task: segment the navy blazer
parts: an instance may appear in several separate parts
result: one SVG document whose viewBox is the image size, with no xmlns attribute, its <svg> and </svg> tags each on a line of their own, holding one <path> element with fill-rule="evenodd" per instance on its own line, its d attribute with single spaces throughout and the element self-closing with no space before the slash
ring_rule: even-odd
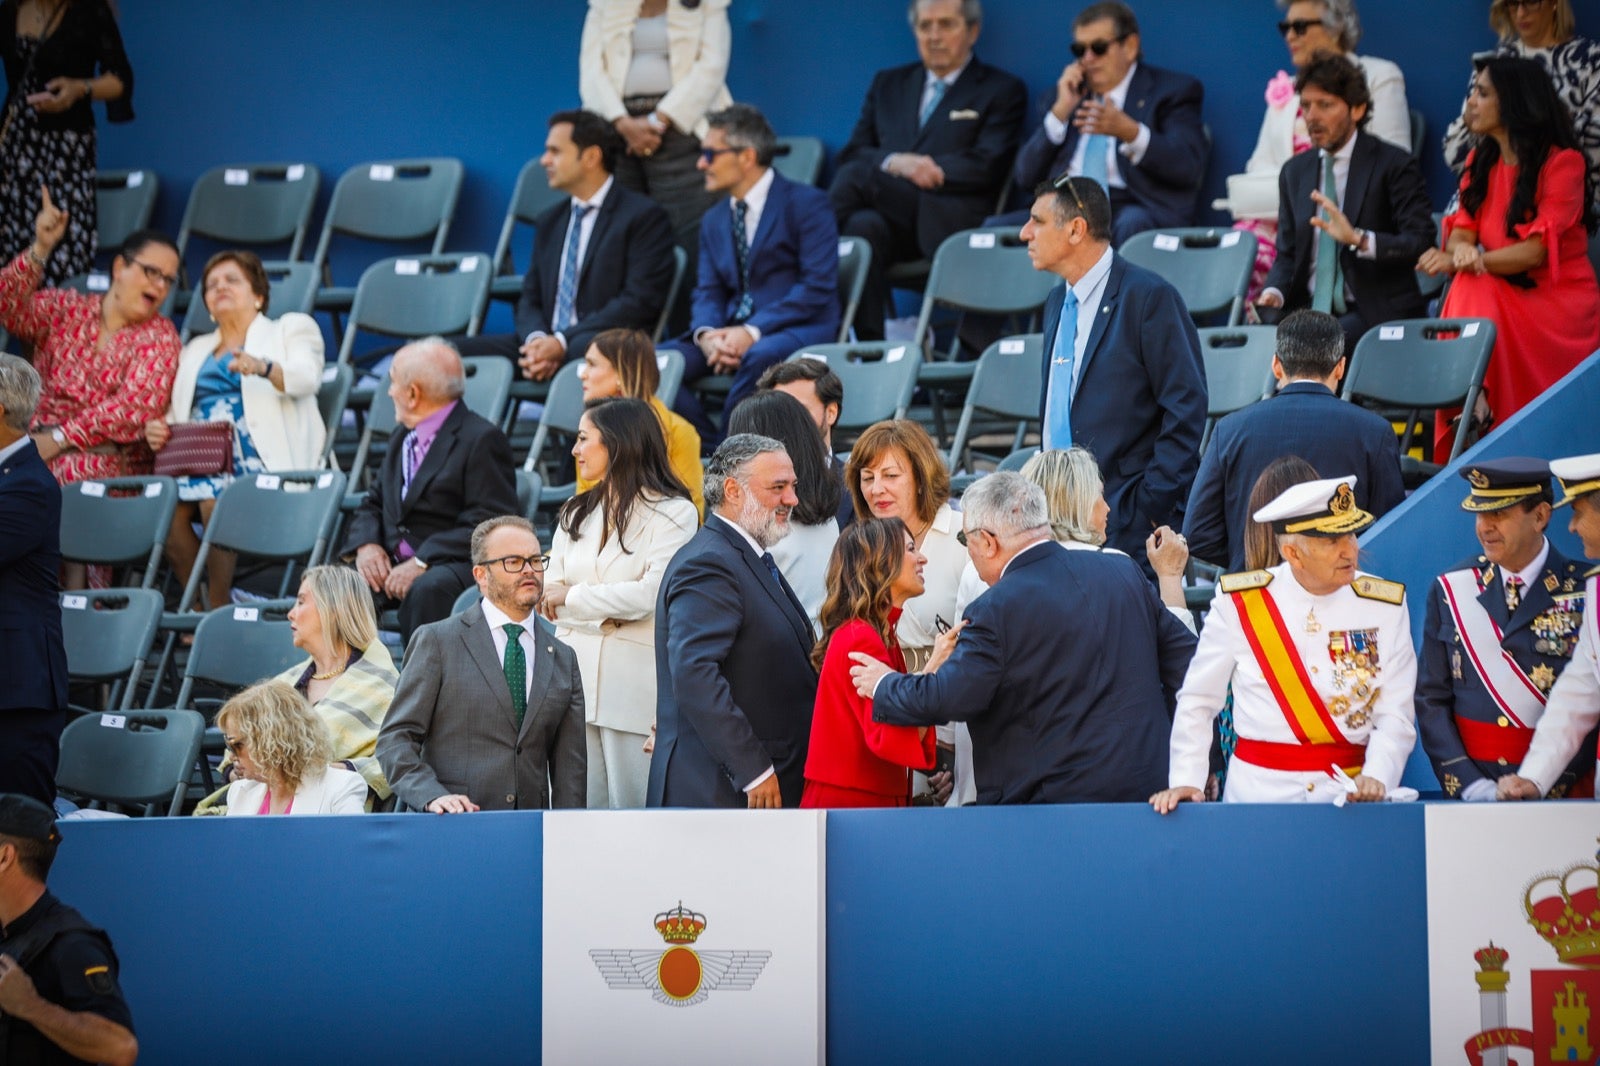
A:
<svg viewBox="0 0 1600 1066">
<path fill-rule="evenodd" d="M 1358 506 L 1380 517 L 1404 500 L 1398 442 L 1392 426 L 1378 414 L 1342 400 L 1320 382 L 1302 380 L 1286 383 L 1273 397 L 1227 416 L 1219 422 L 1202 461 L 1185 509 L 1184 532 L 1192 556 L 1238 571 L 1245 569 L 1244 539 L 1250 520 L 1249 496 L 1257 478 L 1268 465 L 1280 457 L 1292 455 L 1307 460 L 1323 478 L 1356 474 L 1355 497 Z"/>
<path fill-rule="evenodd" d="M 878 686 L 871 710 L 876 721 L 913 726 L 965 720 L 972 736 L 977 803 L 1141 802 L 1166 787 L 1172 710 L 1197 640 L 1162 604 L 1133 560 L 1113 552 L 1071 551 L 1049 542 L 1028 548 L 1014 558 L 999 581 L 970 604 L 955 651 L 935 674 L 889 675 Z"/>
<path fill-rule="evenodd" d="M 59 597 L 61 489 L 31 440 L 0 465 L 0 647 L 0 710 L 64 711 L 68 704 L 68 670 L 63 640 Z"/>
<path fill-rule="evenodd" d="M 890 153 L 907 152 L 929 155 L 944 172 L 945 182 L 939 189 L 918 190 L 917 241 L 923 256 L 931 257 L 946 236 L 978 225 L 995 211 L 998 194 L 1007 177 L 1020 137 L 1027 107 L 1027 91 L 1022 81 L 1008 72 L 986 64 L 974 55 L 966 69 L 947 91 L 926 125 L 918 125 L 927 72 L 921 61 L 876 72 L 851 135 L 838 158 L 839 165 L 859 160 L 877 169 Z"/>
<path fill-rule="evenodd" d="M 785 808 L 799 806 L 818 675 L 809 662 L 815 638 L 806 612 L 785 583 L 775 581 L 757 553 L 720 515 L 713 515 L 671 561 L 664 576 L 656 605 L 657 733 L 647 786 L 647 806 L 746 808 L 745 788 L 770 767 L 775 768 Z"/>
<path fill-rule="evenodd" d="M 1416 284 L 1415 267 L 1418 257 L 1436 241 L 1431 203 L 1420 168 L 1409 153 L 1375 137 L 1357 133 L 1341 209 L 1355 226 L 1373 233 L 1375 259 L 1363 259 L 1347 248 L 1341 248 L 1340 257 L 1346 283 L 1364 325 L 1369 329 L 1383 322 L 1426 315 L 1426 302 Z M 1285 312 L 1310 306 L 1312 296 L 1309 285 L 1319 231 L 1310 224 L 1317 211 L 1310 194 L 1321 187 L 1322 153 L 1313 149 L 1292 157 L 1280 170 L 1280 206 L 1276 259 L 1263 284 L 1283 293 Z"/>
<path fill-rule="evenodd" d="M 1130 118 L 1149 127 L 1151 134 L 1147 150 L 1137 166 L 1119 152 L 1115 160 L 1130 197 L 1150 212 L 1157 226 L 1173 227 L 1193 224 L 1196 200 L 1206 168 L 1208 148 L 1201 116 L 1203 88 L 1192 76 L 1139 62 L 1131 78 L 1124 109 Z M 1039 183 L 1066 173 L 1081 136 L 1068 117 L 1066 139 L 1058 146 L 1049 141 L 1042 122 L 1018 153 L 1013 174 L 1023 196 L 1031 203 L 1033 190 Z"/>
<path fill-rule="evenodd" d="M 596 333 L 613 328 L 654 329 L 666 300 L 675 268 L 672 228 L 665 210 L 652 199 L 613 183 L 598 210 L 581 266 L 574 301 L 575 323 L 565 331 L 568 359 L 581 359 Z M 569 198 L 543 212 L 536 220 L 533 252 L 514 315 L 518 346 L 532 332 L 553 333 L 551 322 L 555 312 L 561 263 L 571 216 L 571 202 Z"/>
<path fill-rule="evenodd" d="M 764 335 L 788 331 L 800 345 L 832 342 L 837 336 L 840 313 L 837 285 L 838 263 L 838 229 L 826 194 L 815 187 L 794 183 L 773 170 L 773 179 L 750 249 L 750 286 L 754 299 L 754 311 L 747 321 Z M 731 206 L 725 200 L 708 208 L 701 222 L 698 276 L 692 307 L 693 329 L 721 328 L 731 324 L 740 296 L 740 278 L 733 242 Z"/>
<path fill-rule="evenodd" d="M 1098 462 L 1110 511 L 1107 543 L 1138 559 L 1145 559 L 1144 540 L 1160 524 L 1180 528 L 1184 502 L 1199 462 L 1199 446 L 1207 412 L 1207 391 L 1196 329 L 1176 289 L 1153 273 L 1114 256 L 1101 302 L 1085 350 L 1083 366 L 1071 408 L 1073 443 L 1091 450 Z M 1044 378 L 1046 382 L 1065 293 L 1065 285 L 1055 288 L 1046 300 L 1043 325 Z M 1041 390 L 1040 417 L 1044 418 L 1048 390 Z"/>
</svg>

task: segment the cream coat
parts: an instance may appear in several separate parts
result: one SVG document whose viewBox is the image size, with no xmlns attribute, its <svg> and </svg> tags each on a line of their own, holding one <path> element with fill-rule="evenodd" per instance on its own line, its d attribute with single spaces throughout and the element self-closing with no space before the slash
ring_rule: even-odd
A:
<svg viewBox="0 0 1600 1066">
<path fill-rule="evenodd" d="M 290 815 L 341 814 L 364 814 L 367 795 L 367 784 L 359 774 L 337 767 L 331 767 L 320 776 L 303 781 L 295 795 Z M 258 815 L 268 787 L 263 782 L 241 779 L 230 785 L 225 799 L 229 816 Z"/>
<path fill-rule="evenodd" d="M 248 355 L 275 363 L 282 368 L 285 389 L 280 393 L 265 377 L 244 376 L 241 383 L 245 424 L 266 467 L 271 471 L 303 470 L 319 467 L 326 432 L 316 401 L 324 367 L 324 345 L 320 330 L 311 316 L 290 312 L 275 320 L 259 313 L 248 327 L 243 350 Z M 206 360 L 215 353 L 220 335 L 216 331 L 193 338 L 182 350 L 166 419 L 169 424 L 190 421 L 197 377 Z"/>
<path fill-rule="evenodd" d="M 731 46 L 731 32 L 726 11 L 730 0 L 704 0 L 695 10 L 674 1 L 667 5 L 669 57 L 673 86 L 656 108 L 679 129 L 703 137 L 707 129 L 705 114 L 733 103 L 725 82 Z M 640 7 L 639 0 L 589 0 L 589 9 L 582 31 L 580 50 L 580 95 L 583 107 L 612 122 L 626 114 L 621 93 L 632 58 L 632 34 Z"/>
<path fill-rule="evenodd" d="M 602 508 L 597 507 L 583 524 L 575 541 L 558 526 L 553 538 L 547 581 L 571 585 L 565 604 L 557 610 L 556 633 L 577 654 L 588 724 L 642 735 L 649 734 L 656 708 L 655 610 L 658 591 L 670 559 L 692 538 L 698 527 L 698 512 L 691 501 L 678 498 L 636 504 L 625 539 L 629 551 L 625 553 L 615 533 L 601 549 Z"/>
</svg>

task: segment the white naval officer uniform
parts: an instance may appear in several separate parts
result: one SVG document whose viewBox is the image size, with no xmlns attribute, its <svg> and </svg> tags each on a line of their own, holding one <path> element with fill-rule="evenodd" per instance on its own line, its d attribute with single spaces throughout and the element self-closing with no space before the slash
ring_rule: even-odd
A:
<svg viewBox="0 0 1600 1066">
<path fill-rule="evenodd" d="M 1541 795 L 1546 795 L 1578 752 L 1579 747 L 1600 718 L 1600 613 L 1595 598 L 1600 592 L 1600 576 L 1591 576 L 1587 579 L 1585 606 L 1579 637 L 1570 661 L 1560 674 L 1551 690 L 1528 751 L 1517 774 L 1538 786 Z"/>
</svg>

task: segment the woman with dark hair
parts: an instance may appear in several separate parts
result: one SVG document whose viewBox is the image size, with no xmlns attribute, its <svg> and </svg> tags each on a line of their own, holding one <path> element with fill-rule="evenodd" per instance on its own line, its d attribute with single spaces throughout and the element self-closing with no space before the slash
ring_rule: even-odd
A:
<svg viewBox="0 0 1600 1066">
<path fill-rule="evenodd" d="M 755 433 L 782 441 L 795 468 L 798 503 L 790 515 L 790 533 L 769 549 L 779 568 L 804 607 L 815 629 L 828 587 L 826 581 L 827 562 L 840 532 L 836 516 L 842 489 L 832 469 L 831 458 L 814 421 L 799 401 L 784 393 L 769 391 L 756 393 L 734 408 L 728 423 L 728 434 Z"/>
<path fill-rule="evenodd" d="M 1585 158 L 1579 149 L 1570 118 L 1543 67 L 1533 60 L 1496 56 L 1480 66 L 1466 109 L 1467 125 L 1477 139 L 1461 183 L 1458 208 L 1444 219 L 1445 247 L 1424 252 L 1417 266 L 1426 273 L 1455 275 L 1440 312 L 1445 317 L 1485 317 L 1495 322 L 1497 333 L 1477 416 L 1502 421 L 1534 399 L 1600 346 L 1600 288 L 1587 252 L 1587 234 L 1596 224 Z M 1454 433 L 1449 423 L 1452 412 L 1441 412 L 1436 423 L 1436 450 L 1447 456 Z"/>
<path fill-rule="evenodd" d="M 935 760 L 935 735 L 931 728 L 879 724 L 873 720 L 871 700 L 859 696 L 851 679 L 852 653 L 864 653 L 902 672 L 908 668 L 895 632 L 905 602 L 923 592 L 923 568 L 926 562 L 902 520 L 888 518 L 853 522 L 839 537 L 830 557 L 827 575 L 829 594 L 821 612 L 822 635 L 811 656 L 819 675 L 801 802 L 801 808 L 904 807 L 911 803 L 911 770 L 932 770 Z M 924 672 L 934 672 L 953 648 L 960 626 L 940 638 Z"/>
<path fill-rule="evenodd" d="M 44 382 L 32 438 L 60 483 L 124 476 L 149 471 L 149 453 L 144 442 L 144 425 L 168 407 L 181 344 L 178 331 L 159 311 L 177 277 L 180 259 L 172 239 L 150 229 L 131 234 L 112 263 L 111 284 L 105 294 L 81 294 L 72 290 L 39 288 L 48 259 L 67 231 L 69 217 L 46 196 L 36 219 L 34 243 L 0 271 L 0 325 L 34 347 L 33 364 Z"/>
<path fill-rule="evenodd" d="M 646 402 L 655 413 L 664 436 L 669 465 L 680 481 L 686 486 L 698 511 L 703 513 L 703 468 L 700 457 L 700 435 L 693 425 L 670 409 L 656 394 L 660 384 L 660 372 L 654 347 L 647 334 L 637 329 L 610 329 L 597 334 L 585 354 L 579 373 L 586 404 L 608 398 L 627 397 Z M 576 491 L 581 494 L 594 487 L 579 471 Z"/>
<path fill-rule="evenodd" d="M 589 808 L 643 808 L 650 760 L 644 746 L 653 726 L 656 698 L 655 606 L 660 584 L 670 559 L 695 533 L 699 518 L 688 491 L 669 466 L 658 419 L 648 404 L 632 398 L 593 403 L 582 415 L 573 452 L 579 473 L 595 487 L 566 501 L 559 514 L 544 585 L 543 613 L 555 623 L 557 635 L 576 652 L 585 691 Z"/>
</svg>

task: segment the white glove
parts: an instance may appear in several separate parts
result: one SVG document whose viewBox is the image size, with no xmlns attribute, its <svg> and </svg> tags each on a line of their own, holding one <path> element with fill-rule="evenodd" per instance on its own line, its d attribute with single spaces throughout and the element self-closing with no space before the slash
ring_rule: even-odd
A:
<svg viewBox="0 0 1600 1066">
<path fill-rule="evenodd" d="M 1493 802 L 1496 798 L 1497 782 L 1485 778 L 1480 778 L 1467 785 L 1461 792 L 1461 800 L 1468 802 Z"/>
</svg>

